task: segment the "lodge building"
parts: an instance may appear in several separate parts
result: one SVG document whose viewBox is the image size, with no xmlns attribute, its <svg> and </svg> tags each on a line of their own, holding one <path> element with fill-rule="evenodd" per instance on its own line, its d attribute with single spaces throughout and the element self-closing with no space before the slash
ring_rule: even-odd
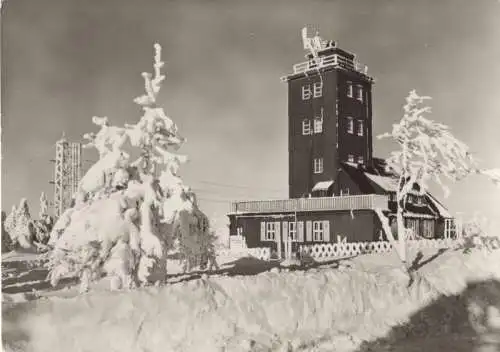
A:
<svg viewBox="0 0 500 352">
<path fill-rule="evenodd" d="M 243 237 L 248 247 L 270 247 L 281 252 L 284 241 L 291 237 L 293 251 L 300 244 L 308 244 L 343 241 L 352 242 L 376 241 L 388 238 L 383 234 L 382 219 L 387 218 L 395 233 L 395 216 L 396 210 L 395 193 L 397 185 L 397 178 L 385 170 L 384 160 L 373 157 L 372 88 L 375 80 L 368 75 L 367 67 L 357 62 L 355 55 L 337 47 L 336 42 L 325 42 L 315 58 L 311 53 L 306 56 L 307 61 L 294 65 L 292 73 L 281 79 L 288 84 L 288 114 L 289 198 L 281 200 L 241 201 L 233 202 L 228 216 L 230 221 L 230 236 Z M 440 238 L 451 231 L 452 219 L 447 210 L 431 194 L 421 195 L 416 194 L 409 195 L 404 214 L 406 227 L 412 229 L 415 234 L 425 238 Z"/>
</svg>

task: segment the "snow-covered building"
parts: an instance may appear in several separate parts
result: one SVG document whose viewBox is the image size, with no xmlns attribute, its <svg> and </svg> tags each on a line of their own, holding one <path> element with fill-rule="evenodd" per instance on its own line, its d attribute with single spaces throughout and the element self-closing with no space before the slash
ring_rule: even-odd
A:
<svg viewBox="0 0 500 352">
<path fill-rule="evenodd" d="M 381 216 L 389 218 L 389 223 L 394 224 L 396 207 L 395 194 L 397 179 L 384 170 L 384 161 L 373 157 L 372 88 L 374 81 L 368 74 L 367 67 L 357 62 L 355 55 L 337 47 L 336 43 L 324 41 L 317 52 L 306 55 L 307 61 L 294 65 L 292 73 L 281 79 L 288 84 L 289 199 L 233 202 L 229 215 L 231 236 L 243 236 L 248 247 L 261 247 L 284 248 L 282 242 L 291 236 L 294 251 L 298 244 L 344 241 L 352 242 L 381 240 L 383 236 Z M 428 238 L 442 237 L 446 231 L 450 232 L 451 217 L 447 210 L 430 194 L 423 196 L 412 194 L 408 198 L 405 215 L 406 227 L 413 229 L 417 235 Z"/>
</svg>

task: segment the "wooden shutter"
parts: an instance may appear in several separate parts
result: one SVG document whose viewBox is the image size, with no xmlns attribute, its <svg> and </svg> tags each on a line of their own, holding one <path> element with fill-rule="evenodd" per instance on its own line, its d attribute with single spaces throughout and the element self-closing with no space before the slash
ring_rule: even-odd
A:
<svg viewBox="0 0 500 352">
<path fill-rule="evenodd" d="M 275 239 L 274 239 L 275 241 L 279 239 L 281 236 L 281 224 L 279 221 L 274 223 L 275 235 Z"/>
<path fill-rule="evenodd" d="M 306 221 L 306 242 L 311 242 L 313 241 L 312 236 L 312 221 Z"/>
<path fill-rule="evenodd" d="M 298 242 L 304 242 L 304 222 L 302 221 L 298 222 L 297 223 L 297 236 Z"/>
<path fill-rule="evenodd" d="M 283 239 L 286 241 L 287 240 L 289 236 L 288 223 L 289 222 L 285 221 L 282 223 L 283 227 Z"/>
<path fill-rule="evenodd" d="M 260 240 L 263 241 L 267 240 L 266 239 L 266 223 L 267 222 L 263 221 L 262 220 L 261 225 Z"/>
<path fill-rule="evenodd" d="M 330 242 L 330 224 L 329 220 L 324 220 L 323 223 L 323 237 L 325 242 Z"/>
</svg>

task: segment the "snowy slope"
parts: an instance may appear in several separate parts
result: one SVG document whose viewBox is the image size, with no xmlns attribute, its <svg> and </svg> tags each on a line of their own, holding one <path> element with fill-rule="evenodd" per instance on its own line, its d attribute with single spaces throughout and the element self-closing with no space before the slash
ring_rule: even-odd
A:
<svg viewBox="0 0 500 352">
<path fill-rule="evenodd" d="M 422 273 L 435 288 L 425 282 L 418 282 L 409 292 L 401 272 L 394 264 L 398 262 L 395 255 L 374 255 L 362 256 L 336 268 L 329 267 L 279 273 L 273 270 L 253 276 L 210 276 L 157 288 L 146 288 L 129 292 L 95 292 L 68 299 L 58 297 L 19 304 L 3 304 L 3 342 L 22 351 L 265 351 L 368 351 L 373 340 L 380 339 L 377 344 L 399 346 L 401 351 L 414 349 L 422 338 L 414 330 L 424 335 L 434 331 L 432 338 L 441 343 L 445 338 L 448 344 L 452 343 L 469 348 L 480 337 L 464 317 L 465 306 L 475 304 L 486 311 L 487 306 L 479 304 L 477 296 L 465 294 L 445 304 L 439 314 L 415 313 L 419 309 L 429 305 L 433 299 L 444 297 L 438 291 L 452 295 L 460 293 L 470 280 L 500 279 L 500 259 L 497 252 L 489 253 L 475 251 L 467 255 L 455 251 L 442 254 L 421 268 Z M 500 307 L 500 288 L 488 303 Z M 412 322 L 416 314 L 419 326 L 425 321 L 424 328 L 416 329 Z M 394 327 L 403 323 L 403 334 Z M 452 334 L 456 328 L 459 334 Z"/>
</svg>

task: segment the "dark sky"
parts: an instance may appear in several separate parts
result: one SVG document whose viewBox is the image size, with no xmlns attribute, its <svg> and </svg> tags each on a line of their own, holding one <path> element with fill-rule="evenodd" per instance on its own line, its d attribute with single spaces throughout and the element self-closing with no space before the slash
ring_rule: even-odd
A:
<svg viewBox="0 0 500 352">
<path fill-rule="evenodd" d="M 290 72 L 293 64 L 305 60 L 299 30 L 305 25 L 316 26 L 324 38 L 336 40 L 340 47 L 355 52 L 376 79 L 374 90 L 374 128 L 376 135 L 386 131 L 400 118 L 405 96 L 412 89 L 432 97 L 433 118 L 451 126 L 455 135 L 467 143 L 485 166 L 500 166 L 500 3 L 495 0 L 380 0 L 306 1 L 282 0 L 225 1 L 49 0 L 8 0 L 2 10 L 2 206 L 8 208 L 22 197 L 27 197 L 36 215 L 40 191 L 53 195 L 48 181 L 53 177 L 54 144 L 64 130 L 68 138 L 78 142 L 84 133 L 97 130 L 90 120 L 93 115 L 108 116 L 116 126 L 137 121 L 142 112 L 131 100 L 143 92 L 142 71 L 152 71 L 153 42 L 162 44 L 167 76 L 161 95 L 162 105 L 189 141 L 181 150 L 192 160 L 181 170 L 186 182 L 199 192 L 202 208 L 220 224 L 229 208 L 229 199 L 259 199 L 287 197 L 287 88 L 278 78 Z M 499 192 L 483 178 L 476 176 L 453 187 L 451 196 L 446 202 L 451 210 L 472 213 L 476 210 L 493 218 L 500 212 L 492 204 L 500 198 Z M 384 157 L 394 147 L 388 141 L 375 141 L 375 155 Z M 85 157 L 95 159 L 93 151 Z"/>
</svg>

